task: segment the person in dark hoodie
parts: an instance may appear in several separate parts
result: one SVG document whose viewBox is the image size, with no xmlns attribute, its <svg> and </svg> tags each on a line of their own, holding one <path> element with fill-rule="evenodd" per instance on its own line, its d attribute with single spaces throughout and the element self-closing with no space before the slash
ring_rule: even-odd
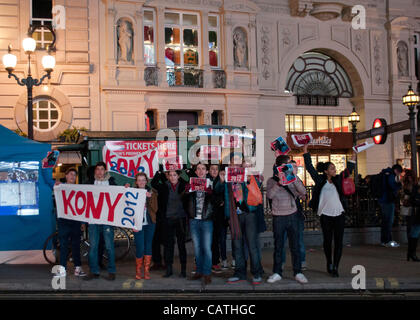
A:
<svg viewBox="0 0 420 320">
<path fill-rule="evenodd" d="M 162 230 L 164 245 L 164 260 L 166 267 L 166 272 L 163 277 L 169 277 L 173 275 L 173 270 L 172 268 L 174 256 L 175 237 L 176 236 L 179 253 L 179 257 L 181 265 L 181 271 L 180 276 L 186 278 L 187 253 L 185 244 L 186 240 L 186 212 L 184 206 L 184 197 L 186 186 L 186 182 L 180 178 L 181 171 L 169 171 L 167 180 L 164 172 L 157 171 L 151 182 L 151 186 L 158 191 L 158 207 L 159 212 L 163 218 L 162 226 Z"/>
<path fill-rule="evenodd" d="M 115 280 L 116 271 L 115 260 L 114 235 L 114 229 L 112 226 L 108 225 L 90 224 L 88 229 L 89 233 L 90 246 L 89 255 L 89 263 L 90 273 L 82 279 L 87 280 L 98 278 L 100 273 L 98 259 L 98 255 L 100 236 L 102 235 L 105 243 L 105 247 L 108 253 L 108 276 L 104 278 L 111 281 Z M 106 169 L 106 164 L 103 162 L 98 162 L 95 166 L 94 173 L 94 177 L 91 177 L 86 184 L 91 184 L 99 186 L 105 186 L 116 185 L 115 179 L 109 175 Z"/>
<path fill-rule="evenodd" d="M 381 232 L 381 245 L 388 247 L 395 247 L 399 246 L 396 242 L 392 241 L 392 227 L 394 220 L 395 206 L 395 202 L 402 185 L 399 178 L 402 172 L 402 167 L 397 164 L 391 168 L 387 168 L 382 170 L 382 196 L 377 200 L 381 208 L 382 217 Z"/>
<path fill-rule="evenodd" d="M 319 162 L 316 169 L 313 167 L 310 153 L 308 151 L 308 144 L 303 147 L 304 153 L 303 155 L 306 169 L 310 174 L 315 184 L 313 191 L 312 198 L 309 204 L 313 211 L 319 215 L 323 234 L 323 242 L 324 252 L 327 262 L 327 272 L 334 277 L 339 277 L 338 270 L 340 260 L 342 255 L 343 239 L 344 234 L 345 212 L 347 209 L 347 200 L 343 193 L 342 186 L 342 179 L 343 174 L 337 174 L 335 165 L 330 162 Z M 347 164 L 348 171 L 344 175 L 346 178 L 354 170 L 356 153 L 353 153 L 352 159 Z M 332 243 L 334 239 L 334 255 L 332 259 Z"/>
</svg>

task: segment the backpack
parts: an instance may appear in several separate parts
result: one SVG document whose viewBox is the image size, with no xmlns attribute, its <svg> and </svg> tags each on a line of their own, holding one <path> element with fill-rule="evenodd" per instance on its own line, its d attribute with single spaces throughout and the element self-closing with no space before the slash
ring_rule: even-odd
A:
<svg viewBox="0 0 420 320">
<path fill-rule="evenodd" d="M 384 171 L 381 171 L 381 172 L 372 176 L 371 177 L 369 183 L 369 189 L 372 195 L 376 198 L 381 198 L 384 193 L 385 191 L 386 193 L 386 187 L 384 184 L 384 175 L 385 175 Z"/>
<path fill-rule="evenodd" d="M 355 192 L 355 185 L 353 179 L 350 177 L 348 169 L 346 169 L 346 170 L 342 172 L 342 191 L 345 197 L 346 196 L 350 196 L 354 194 Z M 345 171 L 347 171 L 348 177 L 345 177 Z"/>
</svg>

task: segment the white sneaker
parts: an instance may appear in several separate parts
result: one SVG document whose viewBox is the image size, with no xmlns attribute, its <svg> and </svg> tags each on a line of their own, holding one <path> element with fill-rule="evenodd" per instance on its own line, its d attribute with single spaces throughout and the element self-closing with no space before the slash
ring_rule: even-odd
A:
<svg viewBox="0 0 420 320">
<path fill-rule="evenodd" d="M 282 277 L 277 273 L 275 273 L 271 275 L 267 280 L 268 283 L 274 283 L 282 279 Z"/>
<path fill-rule="evenodd" d="M 77 266 L 75 269 L 74 275 L 77 276 L 82 277 L 86 276 L 86 274 L 81 267 L 82 266 Z"/>
<path fill-rule="evenodd" d="M 235 260 L 232 260 L 231 267 L 233 269 L 235 269 L 236 263 L 235 265 Z"/>
<path fill-rule="evenodd" d="M 227 260 L 223 260 L 222 262 L 221 269 L 224 270 L 228 270 L 228 265 Z"/>
<path fill-rule="evenodd" d="M 56 277 L 65 277 L 66 275 L 66 269 L 64 267 L 60 267 L 62 268 L 59 268 L 58 272 L 57 272 L 53 275 Z"/>
<path fill-rule="evenodd" d="M 308 283 L 308 281 L 306 277 L 301 273 L 298 273 L 297 275 L 296 273 L 295 280 L 298 282 L 302 284 L 304 284 Z"/>
<path fill-rule="evenodd" d="M 389 247 L 396 247 L 394 248 L 401 246 L 395 241 L 391 241 L 389 242 L 384 246 Z"/>
</svg>

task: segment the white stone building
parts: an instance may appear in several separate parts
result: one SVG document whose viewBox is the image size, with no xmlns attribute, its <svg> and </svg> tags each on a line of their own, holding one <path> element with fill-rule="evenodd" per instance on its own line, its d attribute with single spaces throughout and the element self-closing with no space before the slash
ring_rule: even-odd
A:
<svg viewBox="0 0 420 320">
<path fill-rule="evenodd" d="M 290 132 L 312 132 L 320 144 L 311 148 L 318 161 L 330 160 L 341 163 L 350 152 L 351 139 L 346 120 L 354 107 L 361 117 L 358 131 L 370 129 L 375 118 L 382 117 L 390 124 L 408 119 L 406 108 L 402 104 L 402 98 L 411 83 L 416 89 L 419 75 L 420 0 L 333 0 L 153 0 L 52 0 L 51 5 L 65 7 L 65 28 L 56 30 L 56 66 L 48 88 L 37 87 L 34 92 L 35 102 L 35 138 L 42 141 L 55 140 L 59 132 L 72 126 L 83 127 L 96 131 L 140 131 L 146 129 L 145 114 L 152 128 L 165 128 L 184 118 L 190 124 L 224 124 L 265 130 L 265 175 L 270 177 L 274 156 L 268 144 L 279 136 L 290 136 Z M 35 7 L 49 0 L 0 0 L 0 54 L 6 53 L 9 42 L 18 58 L 17 75 L 24 76 L 27 71 L 27 58 L 20 46 L 30 24 L 42 19 L 50 21 L 54 16 L 39 14 Z M 28 130 L 25 112 L 26 90 L 8 77 L 4 68 L 0 73 L 0 123 L 11 129 Z M 359 155 L 359 172 L 363 175 L 374 173 L 400 159 L 405 160 L 403 137 L 408 131 L 389 135 L 386 144 L 373 147 Z M 33 73 L 36 78 L 42 76 L 41 58 L 44 53 L 40 49 L 33 57 Z M 366 14 L 366 29 L 352 28 L 352 21 L 363 22 L 363 10 Z M 38 32 L 41 47 L 50 41 L 48 33 Z M 351 8 L 360 4 L 364 9 L 355 17 Z M 300 162 L 299 150 L 292 150 L 292 155 Z"/>
</svg>

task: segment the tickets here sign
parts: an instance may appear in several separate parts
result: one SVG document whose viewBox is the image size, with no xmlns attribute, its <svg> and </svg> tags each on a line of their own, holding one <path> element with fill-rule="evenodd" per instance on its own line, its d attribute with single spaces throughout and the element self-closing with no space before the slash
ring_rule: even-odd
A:
<svg viewBox="0 0 420 320">
<path fill-rule="evenodd" d="M 128 188 L 120 186 L 103 186 L 89 185 L 61 184 L 54 187 L 54 192 L 57 209 L 57 217 L 72 220 L 84 222 L 91 224 L 101 224 L 138 230 L 142 229 L 143 216 L 146 198 L 146 189 Z"/>
</svg>

